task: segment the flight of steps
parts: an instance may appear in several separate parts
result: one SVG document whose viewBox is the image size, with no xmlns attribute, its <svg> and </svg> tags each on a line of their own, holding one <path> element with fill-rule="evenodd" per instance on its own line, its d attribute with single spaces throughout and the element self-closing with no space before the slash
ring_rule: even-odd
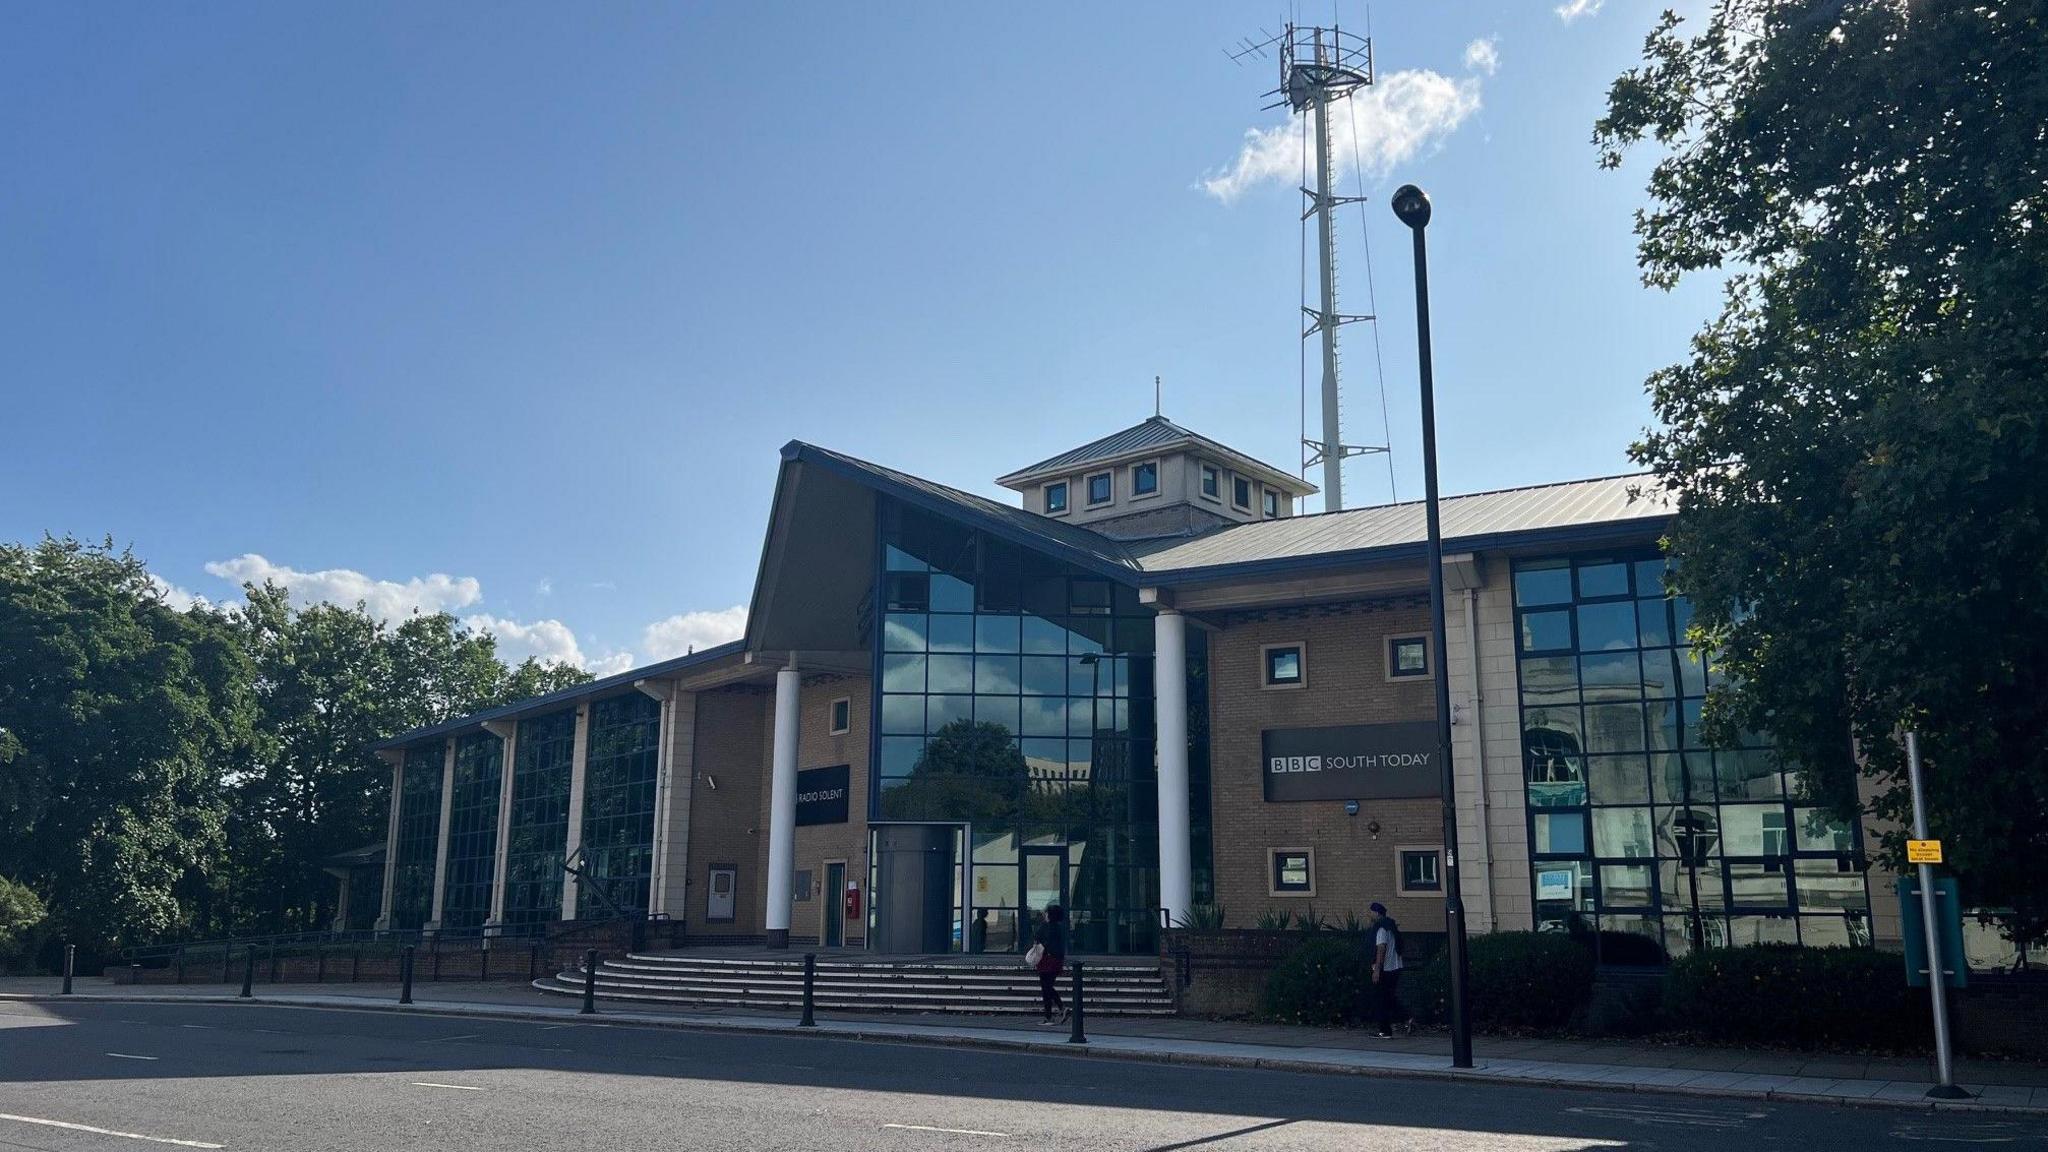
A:
<svg viewBox="0 0 2048 1152">
<path fill-rule="evenodd" d="M 1037 977 L 1018 957 L 1013 965 L 921 959 L 899 961 L 818 959 L 813 1003 L 818 1010 L 903 1012 L 1036 1013 L 1040 1003 Z M 595 992 L 600 999 L 796 1011 L 801 1007 L 803 972 L 802 955 L 779 958 L 707 956 L 701 953 L 647 953 L 599 963 Z M 1104 1015 L 1172 1015 L 1175 1009 L 1172 995 L 1157 964 L 1118 960 L 1084 961 L 1086 1011 Z M 543 992 L 581 996 L 585 975 L 580 968 L 533 982 Z M 1063 972 L 1059 982 L 1062 996 L 1071 998 L 1071 976 Z"/>
</svg>

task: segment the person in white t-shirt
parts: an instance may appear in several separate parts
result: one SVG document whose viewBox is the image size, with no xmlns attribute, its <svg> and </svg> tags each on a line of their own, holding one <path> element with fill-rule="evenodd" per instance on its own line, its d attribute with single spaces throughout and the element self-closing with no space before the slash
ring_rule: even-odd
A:
<svg viewBox="0 0 2048 1152">
<path fill-rule="evenodd" d="M 1401 1010 L 1398 1000 L 1398 988 L 1404 967 L 1400 929 L 1383 904 L 1376 901 L 1369 906 L 1375 918 L 1371 936 L 1373 952 L 1372 979 L 1375 984 L 1377 1035 L 1391 1038 L 1393 1022 Z"/>
</svg>

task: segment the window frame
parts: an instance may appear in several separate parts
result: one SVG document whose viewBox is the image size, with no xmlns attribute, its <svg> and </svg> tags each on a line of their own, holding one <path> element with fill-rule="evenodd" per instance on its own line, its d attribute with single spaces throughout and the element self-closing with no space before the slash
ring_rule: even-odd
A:
<svg viewBox="0 0 2048 1152">
<path fill-rule="evenodd" d="M 1313 847 L 1276 847 L 1267 849 L 1268 867 L 1267 873 L 1269 897 L 1312 899 L 1316 894 L 1316 853 Z M 1283 887 L 1280 877 L 1283 857 L 1298 857 L 1306 861 L 1307 883 L 1300 887 Z"/>
<path fill-rule="evenodd" d="M 1269 690 L 1291 690 L 1305 688 L 1308 682 L 1306 647 L 1305 641 L 1298 640 L 1262 645 L 1260 649 L 1260 679 L 1262 688 Z M 1274 653 L 1288 650 L 1295 651 L 1298 671 L 1294 679 L 1275 681 L 1272 674 L 1272 657 Z"/>
<path fill-rule="evenodd" d="M 828 735 L 838 736 L 850 733 L 851 723 L 851 696 L 842 696 L 831 700 L 828 706 Z"/>
<path fill-rule="evenodd" d="M 1114 502 L 1114 471 L 1104 471 L 1084 476 L 1084 497 L 1087 508 L 1106 506 Z M 1100 500 L 1095 497 L 1095 483 L 1098 479 L 1104 482 L 1104 494 Z"/>
<path fill-rule="evenodd" d="M 1197 491 L 1201 498 L 1218 503 L 1223 502 L 1223 471 L 1218 465 L 1205 462 L 1198 462 L 1199 473 Z"/>
<path fill-rule="evenodd" d="M 1276 489 L 1261 485 L 1261 498 L 1260 515 L 1266 519 L 1276 519 L 1281 517 L 1280 504 L 1281 493 Z"/>
<path fill-rule="evenodd" d="M 1252 510 L 1252 494 L 1253 484 L 1249 478 L 1239 475 L 1233 474 L 1231 478 L 1232 486 L 1230 502 L 1232 507 L 1247 512 Z M 1241 488 L 1244 494 L 1244 498 L 1241 502 L 1237 496 Z"/>
<path fill-rule="evenodd" d="M 1069 482 L 1065 479 L 1044 484 L 1041 489 L 1042 495 L 1042 506 L 1044 513 L 1049 516 L 1065 516 L 1071 511 Z M 1053 496 L 1056 491 L 1058 495 L 1059 504 L 1057 508 L 1053 507 Z"/>
<path fill-rule="evenodd" d="M 1434 671 L 1431 638 L 1426 634 L 1387 635 L 1384 648 L 1385 664 L 1385 678 L 1390 682 L 1405 682 L 1434 679 Z M 1423 668 L 1418 672 L 1399 672 L 1396 657 L 1397 646 L 1417 642 L 1422 645 L 1424 659 Z"/>
<path fill-rule="evenodd" d="M 1162 491 L 1160 460 L 1154 459 L 1134 462 L 1129 467 L 1131 499 L 1149 499 L 1159 497 Z M 1150 467 L 1153 485 L 1150 489 L 1141 491 L 1138 487 L 1139 470 Z"/>
<path fill-rule="evenodd" d="M 1432 897 L 1441 895 L 1444 891 L 1443 870 L 1443 854 L 1441 845 L 1410 845 L 1396 847 L 1395 852 L 1395 878 L 1397 894 L 1405 896 Z M 1427 855 L 1435 860 L 1435 883 L 1430 886 L 1412 886 L 1409 882 L 1406 866 L 1409 857 Z"/>
</svg>

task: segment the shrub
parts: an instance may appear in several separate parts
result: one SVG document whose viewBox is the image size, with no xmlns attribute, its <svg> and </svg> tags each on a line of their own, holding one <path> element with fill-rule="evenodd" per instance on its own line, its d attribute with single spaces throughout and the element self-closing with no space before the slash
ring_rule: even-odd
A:
<svg viewBox="0 0 2048 1152">
<path fill-rule="evenodd" d="M 34 953 L 47 913 L 42 902 L 32 890 L 0 876 L 0 970 L 16 967 Z"/>
<path fill-rule="evenodd" d="M 1346 1026 L 1358 1023 L 1369 1011 L 1372 984 L 1370 960 L 1357 941 L 1340 935 L 1320 934 L 1306 940 L 1281 961 L 1267 977 L 1262 1008 L 1267 1017 L 1280 1022 L 1325 1026 Z"/>
<path fill-rule="evenodd" d="M 1818 948 L 1787 944 L 1760 945 L 1706 950 L 1677 959 L 1666 976 L 1662 1011 L 1665 1028 L 1717 1042 L 1893 1049 L 1922 1048 L 1930 1041 L 1930 1026 L 1923 995 L 1905 985 L 1903 960 L 1896 954 L 1860 948 Z"/>
<path fill-rule="evenodd" d="M 1185 918 L 1174 927 L 1197 931 L 1213 931 L 1223 929 L 1225 921 L 1225 911 L 1220 905 L 1206 904 L 1196 904 L 1188 908 Z"/>
<path fill-rule="evenodd" d="M 1591 952 L 1580 941 L 1562 933 L 1500 932 L 1472 937 L 1468 943 L 1468 993 L 1471 1023 L 1475 1029 L 1499 1031 L 1557 1030 L 1565 1027 L 1590 999 L 1595 967 Z M 1419 1022 L 1443 1023 L 1449 1016 L 1449 959 L 1447 950 L 1404 978 L 1403 998 Z"/>
</svg>

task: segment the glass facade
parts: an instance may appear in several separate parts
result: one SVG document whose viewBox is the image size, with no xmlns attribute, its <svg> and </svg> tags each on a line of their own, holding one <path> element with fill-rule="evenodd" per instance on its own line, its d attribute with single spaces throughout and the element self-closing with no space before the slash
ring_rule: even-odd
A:
<svg viewBox="0 0 2048 1152">
<path fill-rule="evenodd" d="M 574 709 L 519 721 L 515 747 L 504 918 L 507 925 L 527 925 L 560 918 L 575 732 Z"/>
<path fill-rule="evenodd" d="M 498 814 L 502 780 L 502 740 L 487 732 L 459 738 L 456 748 L 442 923 L 443 928 L 478 928 L 489 916 L 496 855 Z"/>
<path fill-rule="evenodd" d="M 439 742 L 406 748 L 400 778 L 400 802 L 396 846 L 392 865 L 394 869 L 391 928 L 406 930 L 422 928 L 431 916 L 439 831 L 445 748 Z"/>
<path fill-rule="evenodd" d="M 1684 597 L 1666 594 L 1664 560 L 1653 553 L 1518 561 L 1514 566 L 1515 625 L 1533 884 L 1538 929 L 1589 929 L 1647 937 L 1659 947 L 1629 950 L 1637 956 L 1679 955 L 1694 947 L 1779 941 L 1836 946 L 1869 943 L 1869 902 L 1858 830 L 1798 801 L 1797 774 L 1759 734 L 1744 734 L 1727 747 L 1708 746 L 1700 729 L 1701 704 L 1718 675 L 1710 656 L 1685 643 L 1691 608 Z"/>
<path fill-rule="evenodd" d="M 971 825 L 971 906 L 988 911 L 986 937 L 992 949 L 1028 940 L 1031 916 L 1056 899 L 1069 908 L 1073 949 L 1086 952 L 1141 951 L 1155 947 L 1158 911 L 1157 782 L 1154 753 L 1153 616 L 1137 602 L 1135 590 L 991 536 L 889 501 L 881 510 L 881 558 L 872 816 L 877 821 L 951 822 Z M 1207 800 L 1207 757 L 1191 757 L 1192 791 Z M 1198 808 L 1196 861 L 1207 864 L 1207 804 Z"/>
<path fill-rule="evenodd" d="M 651 875 L 661 705 L 637 691 L 591 703 L 588 727 L 581 858 L 588 880 L 578 892 L 578 918 L 601 918 L 618 912 L 644 913 L 648 906 Z M 600 886 L 610 903 L 592 890 Z"/>
</svg>

